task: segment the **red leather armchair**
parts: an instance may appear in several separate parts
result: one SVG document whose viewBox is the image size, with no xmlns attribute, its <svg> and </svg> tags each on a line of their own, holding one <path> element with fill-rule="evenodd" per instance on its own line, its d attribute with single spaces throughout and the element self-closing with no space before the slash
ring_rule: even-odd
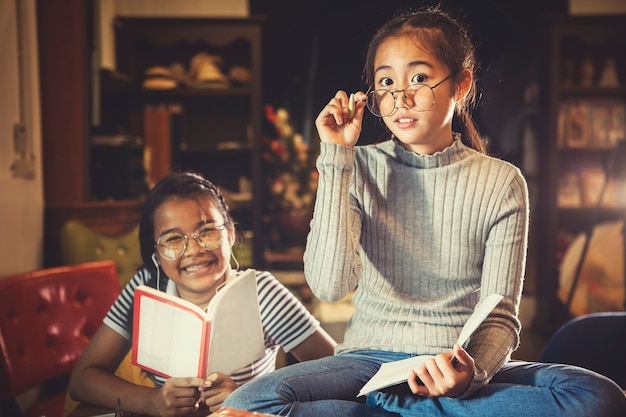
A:
<svg viewBox="0 0 626 417">
<path fill-rule="evenodd" d="M 63 413 L 67 386 L 67 380 L 76 361 L 101 323 L 104 316 L 120 292 L 115 261 L 101 261 L 58 267 L 20 274 L 0 279 L 0 349 L 2 353 L 0 364 L 0 416 L 34 416 L 61 417 Z M 36 387 L 40 387 L 37 401 L 21 411 L 15 398 Z"/>
</svg>

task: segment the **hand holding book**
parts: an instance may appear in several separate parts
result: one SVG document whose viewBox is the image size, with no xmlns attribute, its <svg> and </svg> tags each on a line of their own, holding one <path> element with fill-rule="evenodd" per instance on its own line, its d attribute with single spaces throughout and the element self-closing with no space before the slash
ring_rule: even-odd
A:
<svg viewBox="0 0 626 417">
<path fill-rule="evenodd" d="M 362 387 L 357 396 L 367 395 L 370 392 L 378 390 L 407 381 L 409 376 L 410 370 L 418 367 L 433 356 L 429 355 L 420 355 L 401 360 L 386 363 L 382 364 L 377 373 Z M 479 326 L 501 300 L 503 296 L 496 294 L 492 294 L 485 298 L 476 308 L 462 329 L 457 341 L 458 344 L 465 347 L 470 337 Z M 454 367 L 456 358 L 452 357 L 451 361 Z"/>
</svg>

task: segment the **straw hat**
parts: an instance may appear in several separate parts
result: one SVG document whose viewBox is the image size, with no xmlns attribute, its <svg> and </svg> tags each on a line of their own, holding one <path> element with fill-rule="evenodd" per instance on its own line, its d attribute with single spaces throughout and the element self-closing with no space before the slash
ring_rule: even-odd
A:
<svg viewBox="0 0 626 417">
<path fill-rule="evenodd" d="M 176 88 L 178 83 L 176 77 L 169 68 L 162 66 L 154 66 L 147 69 L 144 73 L 143 88 L 146 89 L 151 89 L 160 90 Z"/>
</svg>

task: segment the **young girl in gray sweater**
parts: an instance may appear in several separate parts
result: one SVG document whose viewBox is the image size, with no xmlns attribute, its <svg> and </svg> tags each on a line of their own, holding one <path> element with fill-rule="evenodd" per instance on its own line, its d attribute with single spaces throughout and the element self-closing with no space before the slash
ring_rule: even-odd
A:
<svg viewBox="0 0 626 417">
<path fill-rule="evenodd" d="M 337 92 L 315 120 L 322 144 L 318 161 L 319 187 L 304 258 L 305 274 L 314 293 L 323 300 L 337 301 L 353 290 L 355 311 L 334 356 L 291 366 L 249 383 L 228 398 L 225 405 L 287 416 L 582 416 L 620 416 L 626 410 L 624 393 L 614 382 L 594 372 L 571 366 L 510 361 L 511 353 L 518 347 L 521 326 L 518 316 L 526 260 L 529 208 L 526 182 L 518 169 L 509 163 L 487 156 L 468 111 L 475 95 L 474 50 L 465 29 L 440 9 L 429 9 L 393 18 L 373 36 L 366 59 L 365 74 L 369 89 L 350 96 L 344 91 Z M 433 355 L 420 366 L 405 370 L 407 382 L 357 398 L 358 392 L 383 363 L 419 355 Z M 504 297 L 478 328 L 465 347 L 455 343 L 462 328 L 478 303 L 493 293 Z M 384 122 L 392 138 L 376 145 L 356 146 L 366 108 Z M 454 114 L 463 122 L 463 132 L 453 132 Z"/>
</svg>

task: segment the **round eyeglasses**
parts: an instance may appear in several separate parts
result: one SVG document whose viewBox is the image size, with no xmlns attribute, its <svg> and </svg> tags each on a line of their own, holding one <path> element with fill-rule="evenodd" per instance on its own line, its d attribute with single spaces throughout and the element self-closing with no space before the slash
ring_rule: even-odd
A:
<svg viewBox="0 0 626 417">
<path fill-rule="evenodd" d="M 411 84 L 406 89 L 400 90 L 392 90 L 382 89 L 372 90 L 367 92 L 367 107 L 372 114 L 378 117 L 385 117 L 390 115 L 395 111 L 397 99 L 396 93 L 400 93 L 404 103 L 411 108 L 418 111 L 428 111 L 433 107 L 435 100 L 434 89 L 450 78 L 452 73 L 445 78 L 432 87 L 425 84 Z"/>
<path fill-rule="evenodd" d="M 217 226 L 210 224 L 206 224 L 199 227 L 193 234 L 189 235 L 176 232 L 170 232 L 160 237 L 155 244 L 156 249 L 161 256 L 168 260 L 175 260 L 181 257 L 184 253 L 188 245 L 189 237 L 192 236 L 199 246 L 208 251 L 220 247 L 223 241 L 223 236 L 224 224 Z"/>
</svg>

